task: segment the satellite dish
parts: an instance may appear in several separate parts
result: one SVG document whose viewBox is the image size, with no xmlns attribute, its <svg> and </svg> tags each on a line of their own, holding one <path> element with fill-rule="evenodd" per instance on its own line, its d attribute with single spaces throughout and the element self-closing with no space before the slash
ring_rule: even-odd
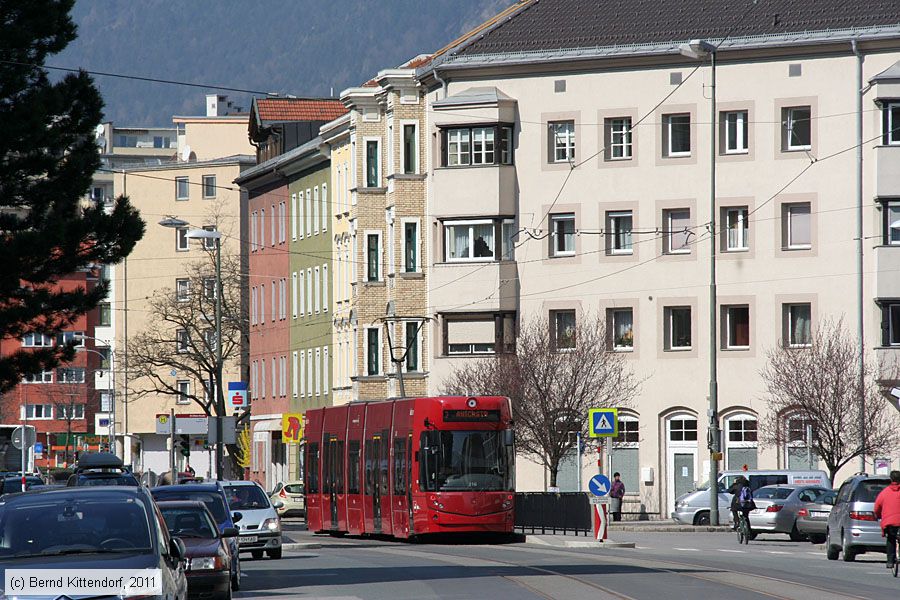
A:
<svg viewBox="0 0 900 600">
<path fill-rule="evenodd" d="M 95 128 L 95 138 L 99 138 L 105 134 L 105 126 L 102 124 L 98 124 Z"/>
<path fill-rule="evenodd" d="M 176 377 L 178 373 L 177 370 L 173 369 L 170 372 L 170 376 L 175 377 Z"/>
<path fill-rule="evenodd" d="M 181 154 L 181 159 L 185 162 L 189 161 L 190 159 L 191 153 L 192 151 L 190 146 L 186 144 L 183 148 Z"/>
</svg>

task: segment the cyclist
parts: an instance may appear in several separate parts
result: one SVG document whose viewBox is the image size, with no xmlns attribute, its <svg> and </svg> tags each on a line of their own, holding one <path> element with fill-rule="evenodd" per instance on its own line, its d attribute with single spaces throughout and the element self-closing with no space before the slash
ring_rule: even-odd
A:
<svg viewBox="0 0 900 600">
<path fill-rule="evenodd" d="M 900 528 L 900 471 L 894 469 L 890 474 L 891 484 L 881 491 L 877 497 L 874 508 L 875 516 L 881 520 L 882 536 L 887 538 L 886 550 L 887 558 L 886 564 L 887 568 L 892 568 L 896 559 L 896 547 L 898 535 Z"/>
<path fill-rule="evenodd" d="M 735 522 L 736 529 L 739 522 L 739 516 L 742 516 L 746 521 L 749 529 L 749 513 L 754 507 L 753 496 L 749 480 L 743 476 L 739 476 L 732 487 L 735 490 L 732 502 L 732 510 Z"/>
<path fill-rule="evenodd" d="M 749 486 L 748 480 L 743 475 L 739 475 L 729 488 L 727 492 L 733 495 L 730 508 L 732 513 L 733 521 L 733 530 L 737 530 L 739 522 L 739 496 L 742 489 L 745 485 Z"/>
</svg>

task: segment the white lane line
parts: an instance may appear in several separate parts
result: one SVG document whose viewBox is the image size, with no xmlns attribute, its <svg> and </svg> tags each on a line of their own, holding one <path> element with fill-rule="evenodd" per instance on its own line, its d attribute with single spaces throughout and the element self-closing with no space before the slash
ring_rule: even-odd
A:
<svg viewBox="0 0 900 600">
<path fill-rule="evenodd" d="M 744 553 L 746 552 L 742 550 L 726 549 L 719 549 L 716 551 L 720 552 L 733 553 Z"/>
<path fill-rule="evenodd" d="M 635 549 L 639 549 L 644 550 L 651 549 L 653 548 L 649 547 L 635 546 Z"/>
<path fill-rule="evenodd" d="M 766 551 L 766 553 L 780 555 L 790 555 L 794 553 L 782 551 Z"/>
<path fill-rule="evenodd" d="M 682 551 L 686 551 L 699 552 L 699 549 L 689 548 L 683 548 L 675 547 L 674 550 Z"/>
</svg>

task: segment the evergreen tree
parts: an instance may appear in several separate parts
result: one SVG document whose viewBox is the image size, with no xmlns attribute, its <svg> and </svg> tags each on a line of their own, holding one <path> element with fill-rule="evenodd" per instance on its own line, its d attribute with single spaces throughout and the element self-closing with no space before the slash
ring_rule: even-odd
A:
<svg viewBox="0 0 900 600">
<path fill-rule="evenodd" d="M 32 332 L 53 334 L 71 324 L 77 316 L 95 308 L 107 293 L 106 281 L 91 289 L 60 290 L 56 284 L 60 277 L 94 265 L 116 263 L 129 254 L 144 232 L 144 223 L 125 197 L 119 197 L 109 215 L 101 205 L 87 205 L 84 200 L 100 161 L 93 131 L 102 119 L 103 102 L 91 78 L 85 72 L 72 73 L 53 83 L 43 66 L 47 57 L 61 52 L 76 36 L 76 28 L 69 15 L 75 0 L 0 0 L 0 261 L 0 339 L 9 342 Z M 0 394 L 16 386 L 24 374 L 48 370 L 73 357 L 75 349 L 69 344 L 47 348 L 16 350 L 0 357 Z"/>
</svg>

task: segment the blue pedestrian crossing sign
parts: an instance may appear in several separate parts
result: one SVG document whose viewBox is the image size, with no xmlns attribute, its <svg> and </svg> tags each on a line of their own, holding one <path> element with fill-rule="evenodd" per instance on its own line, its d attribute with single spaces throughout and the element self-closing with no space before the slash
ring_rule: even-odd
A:
<svg viewBox="0 0 900 600">
<path fill-rule="evenodd" d="M 611 488 L 611 483 L 608 477 L 602 474 L 596 474 L 589 482 L 588 487 L 592 494 L 599 497 L 606 496 L 609 492 Z"/>
<path fill-rule="evenodd" d="M 618 425 L 617 408 L 596 408 L 594 409 L 589 409 L 589 435 L 592 438 L 605 437 L 614 437 L 618 435 Z"/>
</svg>

